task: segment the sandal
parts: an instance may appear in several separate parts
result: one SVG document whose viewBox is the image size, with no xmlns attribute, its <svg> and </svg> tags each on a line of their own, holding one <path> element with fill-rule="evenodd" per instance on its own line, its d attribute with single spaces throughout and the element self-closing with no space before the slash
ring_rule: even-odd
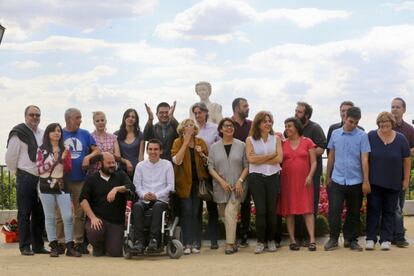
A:
<svg viewBox="0 0 414 276">
<path fill-rule="evenodd" d="M 228 255 L 234 254 L 236 252 L 233 247 L 227 247 L 225 250 L 225 254 Z"/>
<path fill-rule="evenodd" d="M 316 243 L 314 242 L 312 243 L 310 243 L 308 249 L 310 251 L 316 251 L 317 249 Z"/>
<path fill-rule="evenodd" d="M 289 249 L 293 251 L 297 251 L 300 250 L 300 246 L 296 243 L 292 243 L 289 245 Z"/>
</svg>

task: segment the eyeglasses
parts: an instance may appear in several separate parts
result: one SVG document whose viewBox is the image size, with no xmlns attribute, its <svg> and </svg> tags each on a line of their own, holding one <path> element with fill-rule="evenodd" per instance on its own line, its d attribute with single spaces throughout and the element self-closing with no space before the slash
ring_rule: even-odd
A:
<svg viewBox="0 0 414 276">
<path fill-rule="evenodd" d="M 235 127 L 231 124 L 227 125 L 225 124 L 221 127 L 226 128 L 230 129 L 228 128 L 233 128 Z"/>
<path fill-rule="evenodd" d="M 42 115 L 39 113 L 28 113 L 30 114 L 26 114 L 30 117 L 36 117 L 38 118 Z"/>
</svg>

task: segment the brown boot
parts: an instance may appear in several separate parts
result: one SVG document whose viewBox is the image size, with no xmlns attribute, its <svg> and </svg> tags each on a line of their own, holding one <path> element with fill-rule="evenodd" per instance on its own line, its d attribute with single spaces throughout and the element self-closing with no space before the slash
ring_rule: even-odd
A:
<svg viewBox="0 0 414 276">
<path fill-rule="evenodd" d="M 79 252 L 75 250 L 74 246 L 74 242 L 73 241 L 71 242 L 66 243 L 66 256 L 79 257 L 83 256 Z"/>
<path fill-rule="evenodd" d="M 50 252 L 50 257 L 59 257 L 58 247 L 58 243 L 56 240 L 51 242 L 50 243 L 49 245 L 51 249 Z"/>
</svg>

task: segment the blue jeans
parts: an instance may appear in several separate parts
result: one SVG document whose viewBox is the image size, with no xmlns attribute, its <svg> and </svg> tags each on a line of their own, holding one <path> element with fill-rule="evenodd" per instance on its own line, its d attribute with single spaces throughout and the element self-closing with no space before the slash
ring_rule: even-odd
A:
<svg viewBox="0 0 414 276">
<path fill-rule="evenodd" d="M 38 197 L 37 187 L 39 178 L 24 171 L 18 170 L 16 174 L 16 191 L 18 214 L 17 213 L 19 233 L 19 246 L 20 250 L 26 249 L 30 249 L 30 245 L 32 245 L 32 250 L 35 251 L 41 250 L 44 246 L 42 236 L 44 228 L 44 216 L 41 203 Z"/>
<path fill-rule="evenodd" d="M 201 202 L 202 202 L 198 196 L 198 183 L 192 183 L 192 186 L 190 196 L 187 198 L 180 198 L 181 212 L 181 224 L 183 232 L 183 241 L 185 246 L 190 246 L 201 241 L 201 223 L 202 217 L 201 213 L 202 209 L 200 207 Z"/>
<path fill-rule="evenodd" d="M 393 232 L 393 224 L 395 220 L 395 209 L 397 205 L 400 192 L 394 190 L 388 189 L 374 185 L 371 185 L 371 193 L 367 195 L 367 212 L 366 235 L 366 239 L 369 240 L 377 241 L 378 226 L 380 223 L 380 243 L 387 241 L 391 241 Z"/>
<path fill-rule="evenodd" d="M 394 240 L 397 241 L 405 240 L 405 233 L 404 224 L 403 217 L 404 219 L 403 209 L 405 201 L 405 191 L 403 190 L 399 193 L 398 198 L 398 202 L 396 206 L 395 213 L 395 218 L 393 235 Z"/>
<path fill-rule="evenodd" d="M 56 203 L 61 211 L 60 212 L 62 216 L 64 226 L 65 242 L 66 243 L 73 241 L 73 227 L 72 210 L 70 194 L 48 194 L 40 193 L 39 196 L 41 200 L 45 216 L 45 223 L 47 235 L 49 242 L 55 241 L 57 240 L 56 229 L 56 216 L 55 218 L 56 210 Z"/>
</svg>

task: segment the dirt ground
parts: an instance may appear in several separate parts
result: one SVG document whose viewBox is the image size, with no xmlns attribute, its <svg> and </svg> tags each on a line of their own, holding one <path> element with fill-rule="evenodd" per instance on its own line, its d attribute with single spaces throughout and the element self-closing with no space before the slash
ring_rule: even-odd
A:
<svg viewBox="0 0 414 276">
<path fill-rule="evenodd" d="M 341 248 L 335 251 L 329 252 L 323 251 L 323 244 L 327 238 L 318 239 L 318 251 L 309 253 L 305 247 L 297 252 L 290 251 L 287 246 L 287 242 L 282 243 L 282 247 L 276 253 L 264 253 L 260 255 L 253 254 L 255 242 L 252 240 L 249 247 L 242 249 L 234 255 L 225 255 L 222 244 L 219 250 L 211 250 L 206 241 L 200 254 L 185 256 L 178 260 L 171 260 L 168 256 L 144 257 L 127 260 L 120 258 L 101 257 L 97 258 L 90 255 L 85 255 L 80 258 L 62 256 L 58 258 L 51 258 L 47 255 L 21 256 L 19 252 L 17 244 L 10 244 L 0 243 L 0 275 L 151 275 L 336 275 L 414 275 L 414 217 L 409 217 L 404 221 L 408 230 L 407 237 L 412 245 L 408 248 L 402 249 L 393 246 L 389 252 L 380 251 L 378 245 L 375 251 L 352 252 L 348 249 Z M 364 245 L 364 238 L 359 241 Z"/>
</svg>

